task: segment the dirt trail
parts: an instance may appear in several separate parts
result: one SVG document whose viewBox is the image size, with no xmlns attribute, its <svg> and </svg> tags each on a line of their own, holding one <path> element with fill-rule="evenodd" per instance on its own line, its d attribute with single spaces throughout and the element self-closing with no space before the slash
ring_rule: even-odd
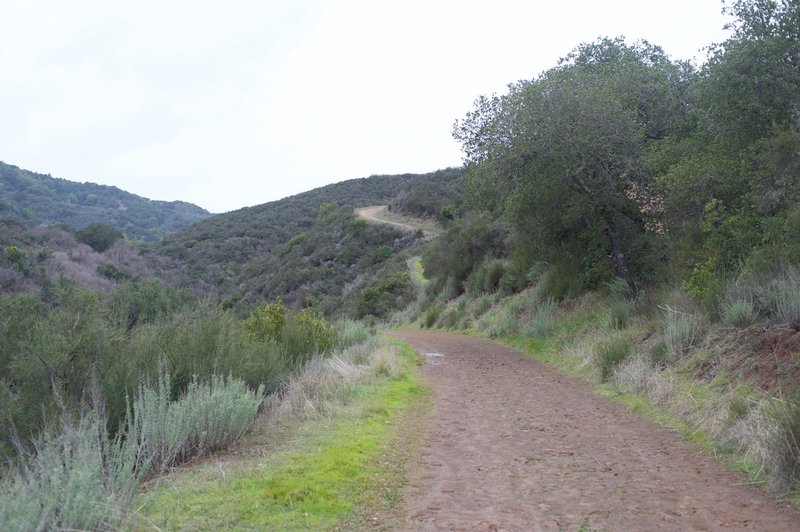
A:
<svg viewBox="0 0 800 532">
<path fill-rule="evenodd" d="M 800 516 L 788 508 L 780 508 L 753 486 L 742 485 L 745 479 L 685 442 L 675 433 L 634 416 L 623 407 L 593 393 L 589 386 L 502 346 L 469 337 L 418 331 L 399 331 L 391 334 L 408 342 L 426 356 L 425 372 L 436 393 L 436 403 L 430 421 L 429 441 L 411 470 L 401 528 L 412 530 L 588 530 L 800 530 Z"/>
<path fill-rule="evenodd" d="M 356 214 L 367 221 L 395 226 L 404 230 L 412 231 L 421 230 L 426 237 L 433 237 L 438 235 L 440 231 L 436 224 L 428 220 L 422 220 L 393 214 L 389 212 L 386 205 L 379 205 L 356 209 Z"/>
</svg>

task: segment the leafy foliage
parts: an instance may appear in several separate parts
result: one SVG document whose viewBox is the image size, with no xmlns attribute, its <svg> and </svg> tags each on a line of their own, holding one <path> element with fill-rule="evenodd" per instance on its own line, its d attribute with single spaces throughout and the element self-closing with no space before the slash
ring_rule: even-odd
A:
<svg viewBox="0 0 800 532">
<path fill-rule="evenodd" d="M 424 272 L 425 276 L 436 280 L 429 290 L 436 292 L 441 291 L 450 281 L 455 287 L 455 292 L 451 296 L 457 295 L 464 291 L 466 281 L 475 268 L 480 269 L 484 258 L 502 254 L 504 249 L 504 230 L 501 224 L 493 224 L 481 217 L 473 214 L 450 226 L 447 233 L 435 241 L 425 251 L 423 256 Z"/>
<path fill-rule="evenodd" d="M 726 283 L 746 266 L 767 273 L 786 263 L 797 263 L 798 205 L 800 198 L 800 128 L 796 95 L 800 92 L 800 45 L 797 1 L 737 0 L 725 7 L 733 19 L 730 39 L 711 47 L 710 59 L 700 68 L 670 59 L 661 49 L 644 41 L 630 45 L 620 38 L 580 45 L 556 66 L 532 79 L 511 84 L 506 95 L 478 98 L 472 111 L 456 124 L 454 135 L 462 144 L 467 159 L 467 204 L 495 218 L 500 217 L 512 230 L 505 255 L 519 261 L 518 270 L 540 261 L 575 265 L 582 287 L 598 286 L 616 276 L 633 284 L 674 275 L 709 313 L 717 314 Z"/>
<path fill-rule="evenodd" d="M 480 209 L 505 213 L 520 237 L 542 257 L 551 260 L 564 253 L 585 264 L 584 273 L 610 257 L 610 269 L 598 276 L 597 282 L 612 274 L 629 279 L 635 240 L 645 233 L 646 221 L 633 193 L 646 190 L 651 177 L 643 161 L 646 147 L 680 129 L 684 120 L 680 98 L 693 74 L 689 65 L 671 62 L 662 50 L 645 42 L 629 47 L 622 40 L 604 40 L 581 46 L 558 65 L 534 79 L 510 85 L 507 96 L 477 99 L 474 110 L 455 126 L 454 136 L 462 143 L 467 157 L 468 180 L 467 189 L 471 203 Z"/>
<path fill-rule="evenodd" d="M 101 223 L 91 223 L 75 233 L 79 241 L 89 245 L 95 252 L 103 252 L 110 248 L 116 241 L 125 236 L 119 231 L 107 224 Z"/>
</svg>

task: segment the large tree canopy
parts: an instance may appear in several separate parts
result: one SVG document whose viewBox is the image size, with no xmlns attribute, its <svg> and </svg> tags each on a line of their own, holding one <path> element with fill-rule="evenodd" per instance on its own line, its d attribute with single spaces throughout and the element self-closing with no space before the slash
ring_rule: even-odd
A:
<svg viewBox="0 0 800 532">
<path fill-rule="evenodd" d="M 473 207 L 502 216 L 514 230 L 515 249 L 548 260 L 581 264 L 584 284 L 594 284 L 613 275 L 633 280 L 657 269 L 660 260 L 679 276 L 689 271 L 727 276 L 759 262 L 765 266 L 798 259 L 787 251 L 800 245 L 800 193 L 800 0 L 733 0 L 724 9 L 733 16 L 730 39 L 710 47 L 708 60 L 700 69 L 670 59 L 661 49 L 644 41 L 630 45 L 620 38 L 585 44 L 534 79 L 511 84 L 504 95 L 479 98 L 464 119 L 455 123 L 454 135 L 463 145 L 467 170 L 467 199 Z"/>
<path fill-rule="evenodd" d="M 504 212 L 518 231 L 545 257 L 567 252 L 586 263 L 610 262 L 615 275 L 628 278 L 631 274 L 627 250 L 633 240 L 646 230 L 646 210 L 641 203 L 651 180 L 643 161 L 645 147 L 684 127 L 686 119 L 682 99 L 694 72 L 687 64 L 673 63 L 660 48 L 643 42 L 630 46 L 620 39 L 605 39 L 580 47 L 554 67 L 533 80 L 512 84 L 505 96 L 478 99 L 474 110 L 455 126 L 454 135 L 464 146 L 468 170 L 468 192 L 474 206 Z"/>
</svg>

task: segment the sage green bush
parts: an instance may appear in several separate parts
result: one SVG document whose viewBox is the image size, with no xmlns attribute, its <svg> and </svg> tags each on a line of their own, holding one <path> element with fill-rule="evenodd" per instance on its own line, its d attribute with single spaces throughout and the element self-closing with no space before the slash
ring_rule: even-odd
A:
<svg viewBox="0 0 800 532">
<path fill-rule="evenodd" d="M 263 399 L 263 386 L 255 391 L 250 390 L 243 381 L 228 377 L 214 376 L 208 381 L 192 380 L 183 396 L 177 401 L 171 401 L 171 375 L 162 369 L 155 385 L 140 385 L 130 410 L 128 422 L 129 431 L 137 437 L 148 466 L 148 473 L 157 472 L 183 462 L 192 457 L 226 447 L 241 437 L 255 419 Z"/>
<path fill-rule="evenodd" d="M 800 330 L 800 273 L 795 267 L 787 267 L 767 285 L 765 302 L 774 322 L 788 326 L 796 330 Z"/>
<path fill-rule="evenodd" d="M 23 455 L 0 480 L 0 521 L 4 530 L 13 531 L 48 530 L 84 530 L 115 529 L 120 522 L 141 479 L 141 466 L 145 464 L 135 438 L 109 438 L 104 417 L 93 409 L 82 413 L 76 422 L 67 415 L 62 416 L 60 432 L 45 433 L 38 438 L 31 453 Z"/>
<path fill-rule="evenodd" d="M 697 315 L 665 306 L 665 320 L 663 333 L 664 337 L 664 341 L 669 355 L 672 359 L 677 359 L 683 356 L 688 350 L 700 338 L 702 326 L 700 318 Z"/>
<path fill-rule="evenodd" d="M 723 305 L 723 320 L 726 324 L 738 327 L 746 327 L 753 324 L 757 318 L 757 312 L 752 301 L 746 300 L 737 300 Z"/>
</svg>

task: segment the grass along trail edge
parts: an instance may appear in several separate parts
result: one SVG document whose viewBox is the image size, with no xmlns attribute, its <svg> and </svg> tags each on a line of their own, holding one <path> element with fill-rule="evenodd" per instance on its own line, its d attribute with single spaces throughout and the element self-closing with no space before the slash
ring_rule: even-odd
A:
<svg viewBox="0 0 800 532">
<path fill-rule="evenodd" d="M 426 413 L 431 400 L 418 372 L 419 356 L 407 345 L 393 342 L 401 366 L 393 373 L 377 372 L 379 376 L 353 385 L 343 395 L 346 399 L 331 417 L 290 421 L 274 418 L 263 420 L 230 452 L 214 456 L 162 478 L 139 497 L 128 527 L 135 530 L 173 529 L 318 529 L 365 529 L 390 520 L 405 483 L 405 462 L 415 453 L 422 436 L 416 418 Z"/>
</svg>

